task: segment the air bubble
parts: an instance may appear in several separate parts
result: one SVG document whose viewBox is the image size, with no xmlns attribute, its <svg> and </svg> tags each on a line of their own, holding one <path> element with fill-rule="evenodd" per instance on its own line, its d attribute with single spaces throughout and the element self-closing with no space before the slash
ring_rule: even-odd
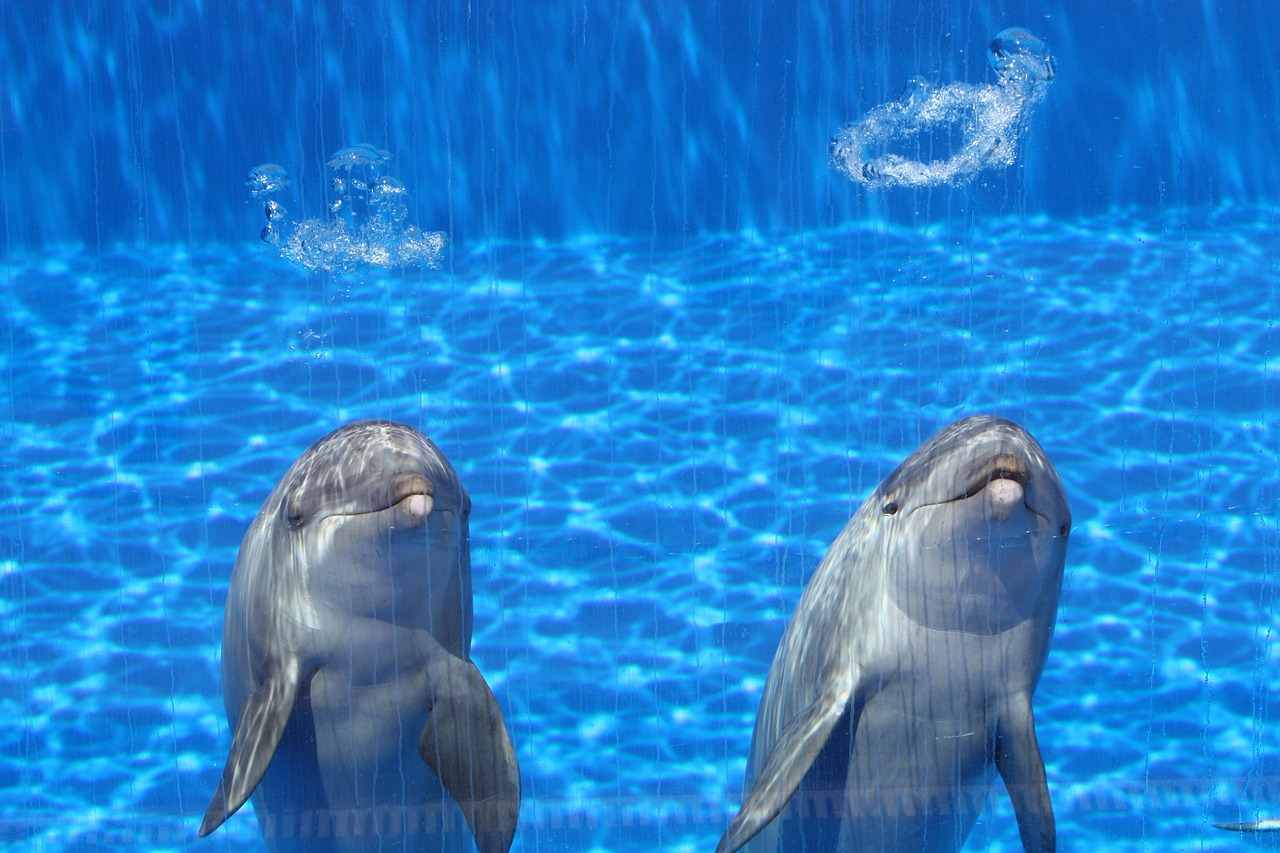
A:
<svg viewBox="0 0 1280 853">
<path fill-rule="evenodd" d="M 278 246 L 283 238 L 282 226 L 286 224 L 285 219 L 287 212 L 283 205 L 273 199 L 268 199 L 264 205 L 264 213 L 267 219 L 267 223 L 260 235 L 262 240 L 272 245 Z"/>
<path fill-rule="evenodd" d="M 327 163 L 330 168 L 336 170 L 349 170 L 357 166 L 366 166 L 375 167 L 383 165 L 392 159 L 392 155 L 386 151 L 375 147 L 367 143 L 359 143 L 353 146 L 341 149 L 333 154 Z"/>
<path fill-rule="evenodd" d="M 1002 30 L 991 42 L 988 49 L 988 58 L 990 65 L 1002 82 L 1011 81 L 1021 78 L 1033 81 L 1048 82 L 1054 78 L 1054 63 L 1043 41 L 1024 29 L 1015 27 Z"/>
<path fill-rule="evenodd" d="M 383 176 L 376 179 L 371 188 L 371 192 L 375 196 L 405 195 L 407 191 L 404 185 L 394 178 L 387 176 Z"/>
<path fill-rule="evenodd" d="M 916 76 L 909 79 L 898 99 L 899 102 L 908 105 L 918 104 L 926 97 L 932 88 L 924 78 Z"/>
<path fill-rule="evenodd" d="M 253 197 L 260 198 L 279 191 L 291 184 L 286 170 L 282 166 L 272 163 L 266 163 L 254 167 L 246 176 L 244 183 Z"/>
</svg>

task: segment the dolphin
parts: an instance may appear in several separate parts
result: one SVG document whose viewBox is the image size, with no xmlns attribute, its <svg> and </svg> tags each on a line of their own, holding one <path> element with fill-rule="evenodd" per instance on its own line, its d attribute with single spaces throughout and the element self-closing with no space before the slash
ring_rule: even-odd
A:
<svg viewBox="0 0 1280 853">
<path fill-rule="evenodd" d="M 468 521 L 471 500 L 446 457 L 426 435 L 400 423 L 366 420 L 345 425 L 317 441 L 293 464 L 266 501 L 242 541 L 230 582 L 223 631 L 224 702 L 233 737 L 223 775 L 198 832 L 202 838 L 215 830 L 251 796 L 262 831 L 272 851 L 469 850 L 472 836 L 480 853 L 507 853 L 514 835 L 520 799 L 519 768 L 497 700 L 469 656 L 473 619 Z"/>
<path fill-rule="evenodd" d="M 719 842 L 718 853 L 731 853 L 750 843 L 752 851 L 958 851 L 968 836 L 998 769 L 1012 798 L 1023 845 L 1027 851 L 1054 851 L 1055 823 L 1033 720 L 1032 695 L 1041 676 L 1056 618 L 1071 518 L 1060 478 L 1036 439 L 1009 419 L 975 415 L 950 424 L 905 459 L 862 504 L 832 545 L 804 591 L 769 670 L 753 733 L 744 804 Z"/>
</svg>

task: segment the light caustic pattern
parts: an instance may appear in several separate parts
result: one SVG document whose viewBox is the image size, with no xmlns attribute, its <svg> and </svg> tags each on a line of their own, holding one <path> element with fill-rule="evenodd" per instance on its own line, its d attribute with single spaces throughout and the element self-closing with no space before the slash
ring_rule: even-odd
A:
<svg viewBox="0 0 1280 853">
<path fill-rule="evenodd" d="M 942 223 L 932 232 L 874 221 L 781 236 L 707 234 L 655 251 L 649 237 L 478 245 L 453 253 L 449 287 L 354 287 L 320 328 L 319 351 L 289 345 L 316 325 L 315 288 L 284 279 L 255 253 L 224 245 L 53 247 L 8 258 L 0 358 L 12 406 L 0 492 L 7 515 L 0 556 L 0 846 L 39 851 L 203 849 L 191 842 L 230 741 L 219 699 L 219 649 L 227 578 L 252 515 L 300 451 L 341 420 L 380 415 L 431 429 L 470 491 L 476 587 L 473 655 L 506 708 L 529 786 L 513 851 L 711 851 L 737 806 L 764 675 L 804 583 L 856 506 L 933 425 L 987 410 L 1030 424 L 1064 479 L 1076 524 L 1052 651 L 1034 701 L 1063 851 L 1261 851 L 1207 825 L 1275 815 L 1279 766 L 1280 643 L 1275 642 L 1280 443 L 1279 206 L 1212 210 L 1119 211 L 1072 223 L 1028 216 Z M 965 850 L 1022 851 L 1010 798 L 993 795 Z M 206 850 L 265 851 L 254 819 L 237 816 Z"/>
<path fill-rule="evenodd" d="M 286 210 L 273 196 L 291 183 L 285 168 L 271 162 L 257 166 L 246 175 L 245 185 L 254 197 L 263 200 L 267 223 L 260 236 L 275 247 L 285 259 L 312 272 L 351 272 L 364 265 L 385 268 L 417 266 L 438 267 L 446 240 L 443 232 L 425 232 L 407 223 L 407 189 L 399 180 L 380 173 L 392 155 L 364 142 L 335 152 L 326 164 L 335 173 L 329 184 L 335 199 L 329 204 L 330 219 L 305 219 L 289 227 Z"/>
<path fill-rule="evenodd" d="M 831 166 L 852 179 L 873 188 L 899 186 L 922 187 L 965 183 L 983 169 L 1012 165 L 1033 108 L 1043 98 L 1054 73 L 1053 61 L 1042 41 L 1024 29 L 1012 28 L 1001 31 L 988 46 L 988 60 L 998 79 L 996 84 L 978 86 L 957 82 L 940 87 L 914 77 L 898 100 L 874 107 L 863 118 L 841 129 L 830 143 Z M 914 146 L 917 150 L 949 146 L 952 135 L 959 137 L 954 152 L 937 159 L 918 160 L 894 150 Z"/>
</svg>

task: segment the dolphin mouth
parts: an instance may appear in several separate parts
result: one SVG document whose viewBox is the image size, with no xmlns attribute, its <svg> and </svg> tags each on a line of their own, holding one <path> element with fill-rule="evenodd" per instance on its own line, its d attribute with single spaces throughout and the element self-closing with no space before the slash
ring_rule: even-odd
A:
<svg viewBox="0 0 1280 853">
<path fill-rule="evenodd" d="M 402 506 L 413 515 L 429 516 L 434 504 L 434 487 L 432 482 L 421 474 L 406 474 L 394 477 L 384 499 L 369 508 L 350 512 L 331 513 L 329 517 L 356 517 L 384 512 Z"/>
<path fill-rule="evenodd" d="M 954 497 L 939 501 L 922 504 L 915 509 L 961 502 L 980 495 L 993 483 L 1008 481 L 1017 485 L 1022 498 L 1019 502 L 1030 512 L 1043 518 L 1048 518 L 1028 503 L 1026 499 L 1029 492 L 1029 478 L 1026 464 L 1019 457 L 1009 454 L 1001 454 L 983 463 L 974 475 L 966 480 L 964 488 Z"/>
<path fill-rule="evenodd" d="M 976 496 L 984 490 L 992 483 L 999 480 L 1007 480 L 1017 483 L 1024 491 L 1027 487 L 1029 479 L 1026 472 L 1026 467 L 1020 459 L 1012 456 L 1002 455 L 992 460 L 984 466 L 980 475 L 972 480 L 964 492 L 952 500 L 963 500 Z"/>
</svg>

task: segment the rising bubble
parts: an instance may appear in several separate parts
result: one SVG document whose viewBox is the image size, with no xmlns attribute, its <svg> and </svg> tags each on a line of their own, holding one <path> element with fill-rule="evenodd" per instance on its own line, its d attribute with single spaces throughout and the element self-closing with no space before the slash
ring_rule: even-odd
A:
<svg viewBox="0 0 1280 853">
<path fill-rule="evenodd" d="M 384 165 L 392 159 L 392 155 L 388 152 L 366 143 L 358 143 L 353 146 L 340 149 L 331 156 L 327 163 L 330 168 L 336 170 L 349 170 L 358 166 L 367 166 L 376 167 Z"/>
<path fill-rule="evenodd" d="M 1003 30 L 993 39 L 988 48 L 988 58 L 990 65 L 1002 82 L 1012 81 L 1020 78 L 1047 83 L 1054 78 L 1054 63 L 1043 41 L 1026 30 L 1014 27 Z"/>
<path fill-rule="evenodd" d="M 305 219 L 289 227 L 283 206 L 268 198 L 264 210 L 268 222 L 261 235 L 263 240 L 275 246 L 283 258 L 313 272 L 351 272 L 365 266 L 385 268 L 415 266 L 437 267 L 447 240 L 442 232 L 425 232 L 405 223 L 408 216 L 408 189 L 397 179 L 379 172 L 392 158 L 390 153 L 363 142 L 335 152 L 326 163 L 335 173 L 328 185 L 333 194 L 327 205 L 330 216 L 324 219 Z M 288 178 L 282 167 L 266 163 L 250 172 L 245 183 L 256 199 L 288 186 Z"/>
<path fill-rule="evenodd" d="M 287 172 L 282 166 L 272 163 L 266 163 L 254 167 L 246 176 L 244 183 L 254 198 L 261 198 L 279 191 L 288 186 L 290 182 Z"/>
<path fill-rule="evenodd" d="M 283 236 L 282 229 L 286 222 L 287 210 L 274 199 L 268 199 L 264 205 L 264 212 L 267 219 L 267 223 L 260 235 L 264 242 L 278 246 Z"/>
</svg>

